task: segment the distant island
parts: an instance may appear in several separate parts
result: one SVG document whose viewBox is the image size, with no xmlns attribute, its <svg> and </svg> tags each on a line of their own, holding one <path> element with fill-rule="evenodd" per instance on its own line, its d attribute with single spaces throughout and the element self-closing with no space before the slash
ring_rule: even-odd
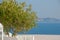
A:
<svg viewBox="0 0 60 40">
<path fill-rule="evenodd" d="M 52 18 L 40 18 L 39 17 L 38 22 L 45 23 L 60 23 L 60 19 Z"/>
</svg>

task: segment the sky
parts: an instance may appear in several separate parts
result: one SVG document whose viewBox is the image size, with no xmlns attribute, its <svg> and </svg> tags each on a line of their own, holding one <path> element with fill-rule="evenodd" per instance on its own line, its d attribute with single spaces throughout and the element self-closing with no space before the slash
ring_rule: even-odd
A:
<svg viewBox="0 0 60 40">
<path fill-rule="evenodd" d="M 36 13 L 39 18 L 55 18 L 60 19 L 60 0 L 16 0 L 19 2 L 23 1 L 24 3 L 24 1 L 28 4 L 32 4 L 32 8 Z"/>
<path fill-rule="evenodd" d="M 60 0 L 17 0 L 20 1 L 26 1 L 27 4 L 32 4 L 32 8 L 35 12 L 36 11 L 37 16 L 40 18 L 55 18 L 60 19 Z"/>
</svg>

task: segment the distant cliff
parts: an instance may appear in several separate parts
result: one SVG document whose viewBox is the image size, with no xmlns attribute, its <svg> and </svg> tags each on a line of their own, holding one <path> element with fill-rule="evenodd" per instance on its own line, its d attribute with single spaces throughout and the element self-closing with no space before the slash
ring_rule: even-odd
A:
<svg viewBox="0 0 60 40">
<path fill-rule="evenodd" d="M 47 23 L 60 23 L 60 19 L 52 18 L 40 18 L 39 17 L 38 22 Z"/>
</svg>

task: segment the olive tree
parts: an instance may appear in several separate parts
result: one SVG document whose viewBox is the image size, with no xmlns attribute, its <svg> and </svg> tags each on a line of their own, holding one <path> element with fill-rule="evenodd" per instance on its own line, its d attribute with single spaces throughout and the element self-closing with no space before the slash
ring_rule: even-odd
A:
<svg viewBox="0 0 60 40">
<path fill-rule="evenodd" d="M 3 0 L 0 4 L 0 23 L 2 23 L 4 27 L 4 34 L 5 32 L 8 36 L 10 31 L 12 28 L 13 34 L 12 32 L 12 36 L 16 35 L 17 33 L 23 31 L 27 31 L 34 27 L 35 27 L 36 23 L 36 19 L 37 19 L 36 13 L 32 10 L 32 5 L 26 6 L 26 3 L 25 2 L 19 3 L 18 3 L 14 0 L 15 1 L 11 0 Z"/>
</svg>

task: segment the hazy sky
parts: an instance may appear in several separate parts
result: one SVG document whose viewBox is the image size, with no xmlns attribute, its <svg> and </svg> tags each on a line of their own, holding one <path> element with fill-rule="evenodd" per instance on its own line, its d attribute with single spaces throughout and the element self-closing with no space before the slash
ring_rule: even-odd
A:
<svg viewBox="0 0 60 40">
<path fill-rule="evenodd" d="M 33 10 L 36 11 L 39 18 L 46 18 L 47 17 L 56 18 L 60 19 L 60 0 L 17 0 L 20 1 L 26 1 L 28 5 L 29 4 L 32 4 Z"/>
<path fill-rule="evenodd" d="M 57 18 L 60 19 L 60 0 L 26 0 L 26 1 L 28 4 L 32 4 L 33 10 L 35 10 L 37 12 L 38 17 L 40 17 L 40 18 L 46 18 L 46 17 Z M 22 0 L 22 1 L 25 1 L 25 0 Z M 19 1 L 19 0 L 18 0 Z M 21 0 L 20 1 L 21 1 Z"/>
</svg>

